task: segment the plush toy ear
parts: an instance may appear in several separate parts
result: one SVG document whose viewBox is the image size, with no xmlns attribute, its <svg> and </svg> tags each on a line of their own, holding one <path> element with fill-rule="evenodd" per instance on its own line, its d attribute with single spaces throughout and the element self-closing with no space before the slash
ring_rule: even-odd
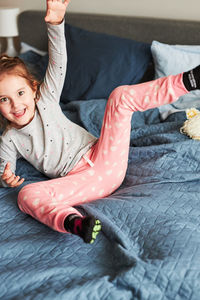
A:
<svg viewBox="0 0 200 300">
<path fill-rule="evenodd" d="M 195 108 L 189 108 L 191 109 L 187 109 L 186 112 L 187 119 L 191 119 L 192 118 L 198 114 L 200 113 L 200 111 Z"/>
</svg>

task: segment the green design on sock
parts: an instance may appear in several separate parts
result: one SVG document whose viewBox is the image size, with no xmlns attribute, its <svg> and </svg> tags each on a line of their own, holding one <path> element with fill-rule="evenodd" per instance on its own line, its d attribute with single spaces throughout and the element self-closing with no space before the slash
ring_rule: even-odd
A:
<svg viewBox="0 0 200 300">
<path fill-rule="evenodd" d="M 95 240 L 101 229 L 101 222 L 98 220 L 96 220 L 94 226 L 92 230 L 92 238 L 90 242 L 90 244 L 94 243 Z"/>
</svg>

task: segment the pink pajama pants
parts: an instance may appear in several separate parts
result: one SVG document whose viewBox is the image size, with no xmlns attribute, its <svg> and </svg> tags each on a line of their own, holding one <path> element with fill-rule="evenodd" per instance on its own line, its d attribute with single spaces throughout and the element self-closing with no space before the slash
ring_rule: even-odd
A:
<svg viewBox="0 0 200 300">
<path fill-rule="evenodd" d="M 133 112 L 138 111 L 142 111 L 160 106 L 161 105 L 174 102 L 182 95 L 187 93 L 182 81 L 182 74 L 161 78 L 156 80 L 141 84 L 129 86 L 121 86 L 115 89 L 111 94 L 108 100 L 105 113 L 100 137 L 97 142 L 65 177 L 29 184 L 23 187 L 19 193 L 18 198 L 18 204 L 20 209 L 46 225 L 60 232 L 66 232 L 64 225 L 65 218 L 70 214 L 80 214 L 73 206 L 95 200 L 109 195 L 121 185 L 126 174 L 129 149 L 131 124 L 131 120 Z M 92 166 L 88 163 L 88 159 L 95 165 Z"/>
</svg>

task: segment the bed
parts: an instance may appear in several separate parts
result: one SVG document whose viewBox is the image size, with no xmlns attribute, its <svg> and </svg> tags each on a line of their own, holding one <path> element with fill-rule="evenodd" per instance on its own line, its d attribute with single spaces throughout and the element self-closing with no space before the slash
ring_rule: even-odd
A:
<svg viewBox="0 0 200 300">
<path fill-rule="evenodd" d="M 110 196 L 78 207 L 83 214 L 93 214 L 102 221 L 102 231 L 92 246 L 85 244 L 76 236 L 62 234 L 54 231 L 21 212 L 17 206 L 17 195 L 21 187 L 17 188 L 1 188 L 0 193 L 1 234 L 0 249 L 0 299 L 58 299 L 125 300 L 134 299 L 149 300 L 200 299 L 200 185 L 200 143 L 183 135 L 179 131 L 185 119 L 185 110 L 189 104 L 198 108 L 199 93 L 189 94 L 189 99 L 180 99 L 176 106 L 133 113 L 129 160 L 127 174 L 121 187 Z M 120 84 L 129 84 L 142 82 L 178 71 L 173 69 L 177 60 L 184 70 L 191 68 L 191 63 L 197 64 L 200 50 L 200 22 L 196 22 L 117 16 L 91 15 L 70 13 L 66 17 L 66 31 L 69 49 L 68 72 L 61 99 L 61 106 L 66 116 L 98 137 L 100 132 L 107 96 L 114 87 Z M 46 29 L 43 20 L 44 11 L 25 11 L 19 15 L 19 29 L 21 42 L 26 49 L 21 56 L 37 77 L 43 78 L 48 58 L 46 54 L 47 48 Z M 24 160 L 20 159 L 17 164 L 17 173 L 26 178 L 25 184 L 47 179 Z"/>
</svg>

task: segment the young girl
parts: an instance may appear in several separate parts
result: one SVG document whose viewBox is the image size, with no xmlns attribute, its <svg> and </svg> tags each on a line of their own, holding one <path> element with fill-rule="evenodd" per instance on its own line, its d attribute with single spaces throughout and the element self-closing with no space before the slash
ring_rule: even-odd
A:
<svg viewBox="0 0 200 300">
<path fill-rule="evenodd" d="M 91 216 L 83 217 L 73 206 L 108 196 L 120 186 L 125 176 L 127 166 L 132 113 L 137 110 L 142 111 L 175 101 L 182 95 L 193 89 L 200 88 L 199 76 L 199 68 L 185 73 L 158 79 L 147 83 L 130 86 L 122 86 L 115 89 L 111 94 L 108 100 L 100 136 L 98 139 L 80 127 L 68 120 L 62 112 L 59 104 L 59 100 L 65 77 L 67 61 L 65 36 L 64 35 L 64 15 L 70 0 L 47 0 L 47 13 L 45 19 L 47 24 L 49 43 L 49 62 L 44 81 L 41 85 L 36 81 L 19 58 L 12 58 L 4 55 L 0 57 L 0 110 L 2 125 L 6 129 L 1 137 L 0 150 L 0 171 L 2 187 L 16 187 L 22 184 L 24 179 L 15 175 L 16 161 L 19 157 L 23 157 L 41 172 L 53 179 L 47 181 L 25 185 L 20 191 L 18 197 L 18 208 L 57 231 L 65 233 L 70 232 L 79 236 L 87 243 L 92 243 L 101 229 L 100 221 Z"/>
</svg>

